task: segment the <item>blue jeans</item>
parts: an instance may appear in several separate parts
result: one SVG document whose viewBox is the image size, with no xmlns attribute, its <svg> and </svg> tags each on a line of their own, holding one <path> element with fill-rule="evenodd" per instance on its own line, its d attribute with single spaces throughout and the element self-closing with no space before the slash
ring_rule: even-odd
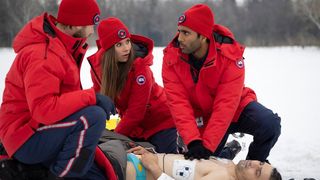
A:
<svg viewBox="0 0 320 180">
<path fill-rule="evenodd" d="M 49 168 L 54 175 L 61 177 L 68 177 L 88 179 L 105 179 L 104 174 L 94 163 L 95 150 L 102 132 L 105 128 L 106 114 L 104 110 L 97 106 L 89 106 L 71 115 L 63 120 L 51 125 L 43 126 L 37 129 L 34 135 L 21 147 L 18 150 L 13 156 L 19 161 L 26 164 L 42 164 Z"/>
<path fill-rule="evenodd" d="M 251 102 L 245 107 L 240 116 L 238 122 L 232 123 L 229 127 L 227 132 L 213 155 L 222 157 L 227 156 L 222 152 L 221 152 L 228 138 L 229 134 L 235 133 L 237 132 L 249 134 L 253 136 L 253 141 L 250 145 L 246 160 L 247 159 L 254 160 L 258 160 L 263 162 L 266 161 L 272 148 L 277 141 L 281 133 L 281 126 L 280 124 L 281 120 L 279 116 L 275 113 L 274 113 L 269 109 L 265 107 L 259 103 L 255 101 Z"/>
</svg>

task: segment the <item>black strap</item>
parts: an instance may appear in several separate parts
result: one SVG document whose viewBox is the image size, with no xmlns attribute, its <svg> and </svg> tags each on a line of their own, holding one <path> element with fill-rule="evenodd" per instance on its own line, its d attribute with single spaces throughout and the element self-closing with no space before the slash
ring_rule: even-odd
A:
<svg viewBox="0 0 320 180">
<path fill-rule="evenodd" d="M 227 36 L 223 36 L 223 35 L 216 33 L 218 32 L 213 32 L 214 37 L 215 41 L 221 44 L 223 43 L 228 44 L 233 44 L 233 39 Z"/>
</svg>

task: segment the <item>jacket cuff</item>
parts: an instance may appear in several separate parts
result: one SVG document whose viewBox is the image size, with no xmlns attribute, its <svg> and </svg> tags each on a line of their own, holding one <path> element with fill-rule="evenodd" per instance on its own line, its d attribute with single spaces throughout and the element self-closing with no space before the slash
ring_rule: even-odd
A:
<svg viewBox="0 0 320 180">
<path fill-rule="evenodd" d="M 95 92 L 94 88 L 92 88 L 84 90 L 85 92 L 83 97 L 82 98 L 84 101 L 88 103 L 88 105 L 95 105 L 96 103 L 96 99 Z"/>
</svg>

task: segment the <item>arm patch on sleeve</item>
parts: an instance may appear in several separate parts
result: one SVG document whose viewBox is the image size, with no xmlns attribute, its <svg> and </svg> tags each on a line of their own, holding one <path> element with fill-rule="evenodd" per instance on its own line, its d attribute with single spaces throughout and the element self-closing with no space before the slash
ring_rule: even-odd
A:
<svg viewBox="0 0 320 180">
<path fill-rule="evenodd" d="M 238 68 L 242 69 L 244 66 L 244 64 L 243 59 L 240 59 L 236 61 L 236 64 Z"/>
<path fill-rule="evenodd" d="M 139 75 L 138 77 L 137 75 L 136 81 L 138 85 L 142 85 L 145 84 L 146 80 L 145 76 L 143 75 Z"/>
</svg>

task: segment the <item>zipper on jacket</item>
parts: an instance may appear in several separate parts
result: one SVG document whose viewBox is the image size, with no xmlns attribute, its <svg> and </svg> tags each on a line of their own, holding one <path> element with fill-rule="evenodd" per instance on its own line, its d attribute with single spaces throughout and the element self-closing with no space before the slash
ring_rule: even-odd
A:
<svg viewBox="0 0 320 180">
<path fill-rule="evenodd" d="M 100 87 L 101 85 L 101 81 L 94 68 L 90 61 L 88 59 L 88 62 L 91 68 L 92 72 L 93 72 L 96 79 L 99 84 Z"/>
<path fill-rule="evenodd" d="M 198 81 L 199 73 L 201 72 L 198 72 L 198 70 L 192 66 L 192 64 L 183 57 L 181 56 L 179 56 L 181 60 L 187 63 L 188 65 L 189 63 L 190 68 L 190 72 L 194 83 L 196 84 Z"/>
<path fill-rule="evenodd" d="M 47 36 L 45 41 L 46 41 L 45 55 L 44 59 L 47 59 L 47 54 L 49 43 L 49 38 Z"/>
</svg>

